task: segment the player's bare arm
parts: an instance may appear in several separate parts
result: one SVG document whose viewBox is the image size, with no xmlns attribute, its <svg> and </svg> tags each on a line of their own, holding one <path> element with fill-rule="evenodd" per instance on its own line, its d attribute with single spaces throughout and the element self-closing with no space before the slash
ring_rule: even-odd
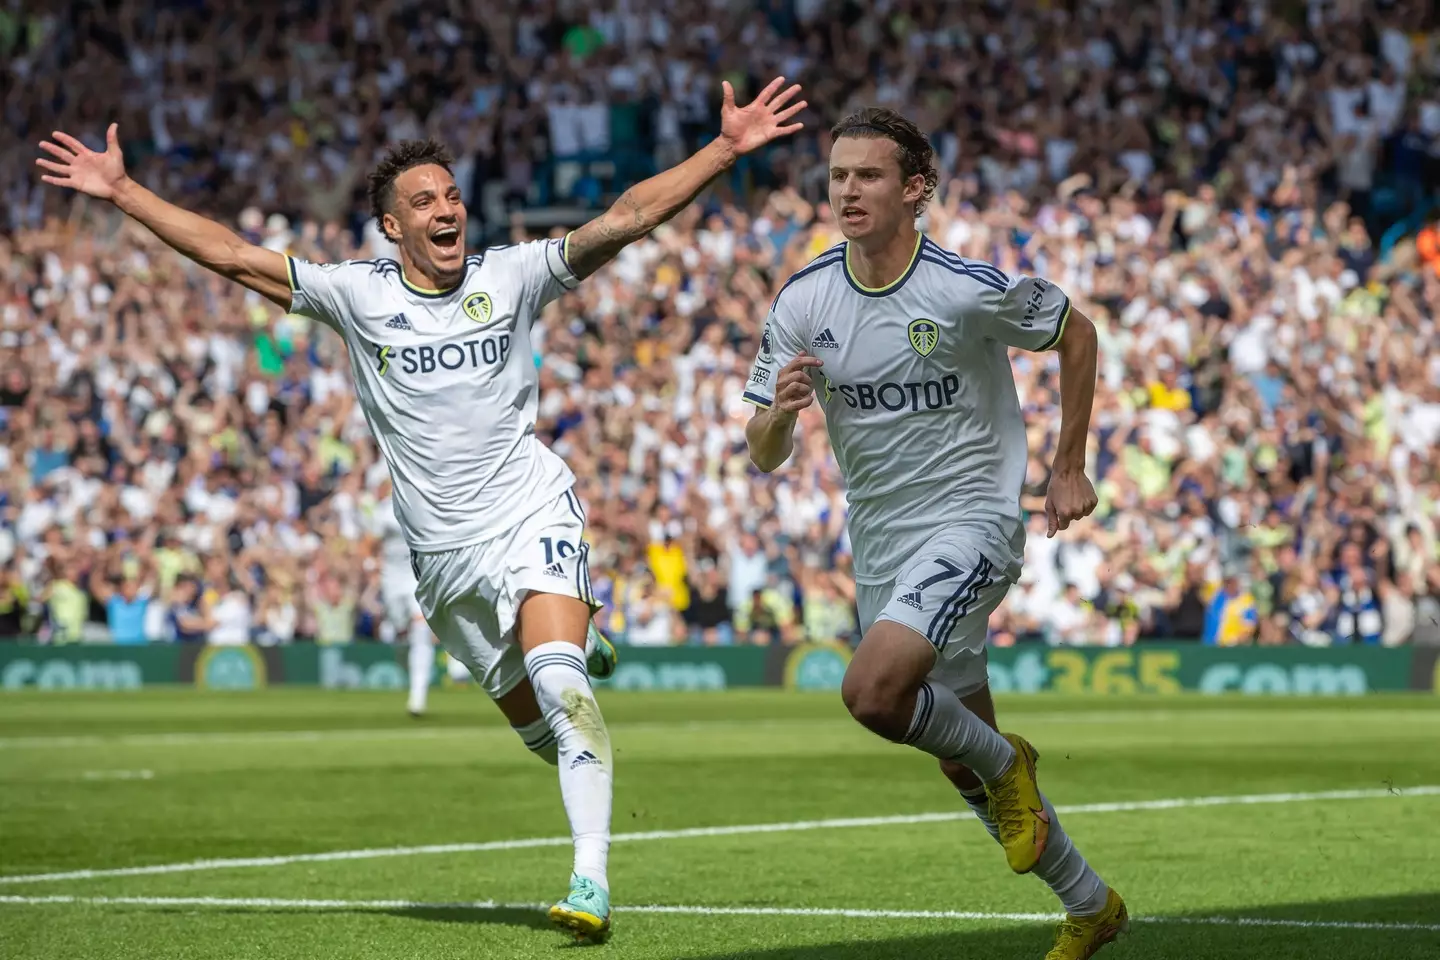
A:
<svg viewBox="0 0 1440 960">
<path fill-rule="evenodd" d="M 1064 330 L 1056 346 L 1060 357 L 1062 421 L 1046 497 L 1046 509 L 1049 537 L 1069 527 L 1070 523 L 1092 513 L 1098 502 L 1093 486 L 1085 474 L 1086 449 L 1096 383 L 1098 339 L 1093 322 L 1072 306 Z"/>
<path fill-rule="evenodd" d="M 38 158 L 36 164 L 49 172 L 40 179 L 51 185 L 65 187 L 111 203 L 150 230 L 166 244 L 197 263 L 264 296 L 286 309 L 290 308 L 291 296 L 286 259 L 282 254 L 248 243 L 224 226 L 167 202 L 127 176 L 117 134 L 117 124 L 108 126 L 105 152 L 97 153 L 72 136 L 58 130 L 39 146 L 54 159 Z"/>
<path fill-rule="evenodd" d="M 782 90 L 785 77 L 776 77 L 748 106 L 736 107 L 732 85 L 724 81 L 720 136 L 678 165 L 630 188 L 603 214 L 567 236 L 565 254 L 573 274 L 582 279 L 594 273 L 629 244 L 639 240 L 687 206 L 712 181 L 731 167 L 737 158 L 772 141 L 802 129 L 803 123 L 786 123 L 807 106 L 805 101 L 790 103 L 801 90 L 798 84 Z"/>
<path fill-rule="evenodd" d="M 793 430 L 800 411 L 810 406 L 814 400 L 814 390 L 809 369 L 822 367 L 821 359 L 801 353 L 779 371 L 774 402 L 768 409 L 758 409 L 746 425 L 746 437 L 751 459 L 757 468 L 766 473 L 774 471 L 789 458 L 793 450 Z"/>
</svg>

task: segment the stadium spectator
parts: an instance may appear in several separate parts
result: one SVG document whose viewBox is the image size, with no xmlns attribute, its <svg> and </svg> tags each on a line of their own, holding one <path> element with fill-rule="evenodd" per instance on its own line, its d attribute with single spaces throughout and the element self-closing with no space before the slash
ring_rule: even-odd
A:
<svg viewBox="0 0 1440 960">
<path fill-rule="evenodd" d="M 111 641 L 116 644 L 143 644 L 147 642 L 146 614 L 151 598 L 149 585 L 141 583 L 137 571 L 122 571 L 118 578 L 118 585 L 98 567 L 93 573 L 90 583 L 90 596 L 103 607 Z"/>
<path fill-rule="evenodd" d="M 16 640 L 31 632 L 30 626 L 34 619 L 30 609 L 29 589 L 18 577 L 14 571 L 8 568 L 0 568 L 0 640 Z"/>
<path fill-rule="evenodd" d="M 1095 517 L 1054 541 L 1030 536 L 1024 579 L 992 621 L 997 642 L 1130 643 L 1150 637 L 1320 644 L 1433 642 L 1440 599 L 1440 330 L 1440 240 L 1422 219 L 1440 178 L 1440 13 L 1424 2 L 1264 4 L 969 4 L 776 0 L 763 8 L 632 0 L 620 5 L 281 1 L 263 13 L 223 1 L 161 7 L 120 0 L 104 12 L 75 1 L 0 10 L 1 111 L 14 134 L 0 150 L 0 630 L 62 641 L 338 642 L 379 636 L 376 547 L 365 519 L 384 471 L 353 402 L 339 339 L 191 269 L 143 232 L 36 183 L 33 142 L 59 125 L 96 137 L 115 118 L 134 173 L 177 201 L 224 216 L 255 241 L 317 260 L 391 255 L 368 221 L 360 178 L 384 140 L 434 132 L 452 143 L 475 227 L 498 243 L 565 221 L 565 209 L 602 199 L 706 138 L 718 81 L 778 70 L 807 84 L 809 134 L 754 162 L 549 311 L 534 340 L 543 383 L 540 432 L 574 464 L 589 511 L 594 581 L 610 627 L 634 643 L 800 642 L 852 631 L 844 498 L 816 415 L 801 417 L 796 469 L 758 482 L 747 474 L 739 390 L 770 299 L 786 277 L 838 240 L 825 196 L 825 128 L 860 102 L 896 103 L 931 131 L 945 176 L 923 226 L 942 247 L 1061 282 L 1100 328 L 1101 361 L 1090 469 L 1101 503 Z M 1056 367 L 1044 356 L 1014 359 L 1033 455 L 1021 504 L 1040 502 L 1059 411 Z"/>
<path fill-rule="evenodd" d="M 733 615 L 728 598 L 727 586 L 718 567 L 712 559 L 705 559 L 698 562 L 697 580 L 687 581 L 689 604 L 684 610 L 684 618 L 688 631 L 688 642 L 709 646 L 730 645 L 735 642 Z M 829 634 L 829 638 L 849 635 L 846 630 Z"/>
<path fill-rule="evenodd" d="M 1207 611 L 1202 643 L 1213 646 L 1230 646 L 1247 644 L 1255 642 L 1259 619 L 1258 606 L 1254 595 L 1243 582 L 1240 575 L 1230 571 L 1223 579 L 1210 601 Z"/>
</svg>

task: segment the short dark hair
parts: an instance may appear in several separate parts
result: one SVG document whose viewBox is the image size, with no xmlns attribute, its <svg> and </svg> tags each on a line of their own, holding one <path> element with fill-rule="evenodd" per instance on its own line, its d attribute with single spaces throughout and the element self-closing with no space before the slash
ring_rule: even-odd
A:
<svg viewBox="0 0 1440 960">
<path fill-rule="evenodd" d="M 437 140 L 430 138 L 423 140 L 405 140 L 390 148 L 386 154 L 368 178 L 368 193 L 373 218 L 384 234 L 383 216 L 394 209 L 394 181 L 401 174 L 414 167 L 435 164 L 452 173 L 454 158 L 445 145 Z"/>
<path fill-rule="evenodd" d="M 831 130 L 832 140 L 844 137 L 889 139 L 897 145 L 897 157 L 902 177 L 906 181 L 918 174 L 924 177 L 924 189 L 914 212 L 919 215 L 933 198 L 938 182 L 938 172 L 933 149 L 928 138 L 915 123 L 894 110 L 880 107 L 867 107 L 842 119 Z"/>
</svg>

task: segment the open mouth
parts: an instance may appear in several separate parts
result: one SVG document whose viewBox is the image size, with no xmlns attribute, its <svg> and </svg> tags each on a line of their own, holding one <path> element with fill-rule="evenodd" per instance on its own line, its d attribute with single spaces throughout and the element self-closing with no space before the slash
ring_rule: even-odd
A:
<svg viewBox="0 0 1440 960">
<path fill-rule="evenodd" d="M 432 243 L 442 251 L 452 251 L 458 248 L 460 240 L 460 234 L 457 227 L 444 227 L 431 234 L 430 238 Z"/>
<path fill-rule="evenodd" d="M 855 223 L 863 220 L 866 216 L 865 211 L 857 207 L 849 206 L 842 208 L 841 215 L 842 220 L 849 223 Z"/>
</svg>

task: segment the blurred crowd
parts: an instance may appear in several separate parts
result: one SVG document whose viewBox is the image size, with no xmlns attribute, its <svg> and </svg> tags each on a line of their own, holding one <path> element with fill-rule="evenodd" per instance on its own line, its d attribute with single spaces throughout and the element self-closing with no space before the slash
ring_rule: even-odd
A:
<svg viewBox="0 0 1440 960">
<path fill-rule="evenodd" d="M 714 134 L 721 78 L 747 96 L 777 72 L 807 85 L 806 132 L 750 163 L 546 312 L 533 344 L 542 379 L 540 432 L 574 467 L 590 516 L 591 566 L 606 625 L 631 644 L 779 643 L 854 637 L 844 495 L 817 410 L 802 416 L 794 461 L 771 477 L 748 465 L 739 397 L 769 299 L 792 272 L 841 238 L 824 200 L 828 124 L 860 103 L 892 104 L 933 133 L 943 184 L 921 225 L 942 247 L 1058 282 L 1100 328 L 1101 365 L 1089 469 L 1101 501 L 1096 516 L 1049 541 L 1041 507 L 1059 414 L 1055 357 L 1016 353 L 1013 362 L 1033 454 L 1022 499 L 1031 527 L 1023 579 L 992 619 L 992 643 L 1119 644 L 1169 637 L 1219 644 L 1440 644 L 1440 240 L 1422 218 L 1440 181 L 1440 18 L 1426 2 L 935 3 L 699 0 L 275 2 L 57 3 L 39 7 L 0 0 L 0 66 L 7 137 L 0 154 L 0 638 L 231 643 L 394 639 L 381 611 L 378 531 L 387 474 L 354 401 L 343 344 L 332 333 L 197 270 L 109 209 L 39 185 L 33 143 L 58 127 L 98 145 L 106 122 L 117 119 L 132 174 L 171 199 L 223 219 L 254 241 L 318 261 L 391 254 L 366 220 L 362 175 L 386 141 L 430 133 L 449 141 L 478 233 L 498 242 L 530 236 L 539 208 L 602 204 L 631 179 L 673 162 Z"/>
</svg>

